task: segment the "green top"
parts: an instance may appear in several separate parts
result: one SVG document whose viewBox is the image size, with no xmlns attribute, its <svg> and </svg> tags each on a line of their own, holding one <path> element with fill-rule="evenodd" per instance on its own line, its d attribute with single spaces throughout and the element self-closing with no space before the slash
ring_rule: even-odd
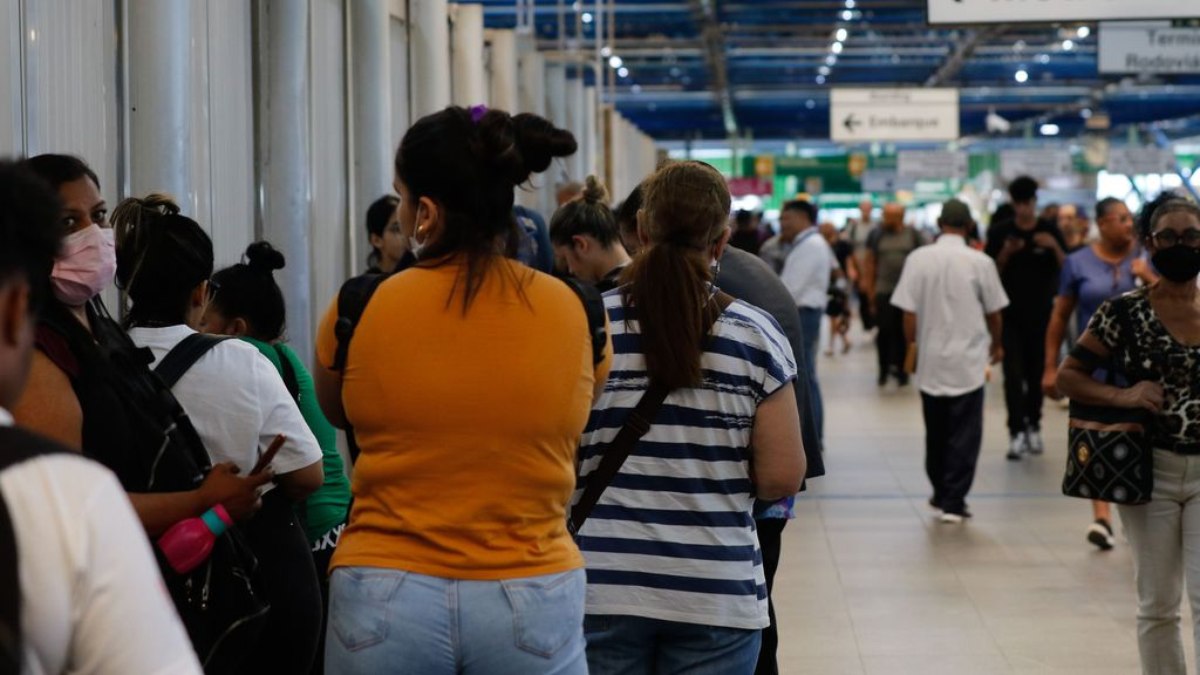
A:
<svg viewBox="0 0 1200 675">
<path fill-rule="evenodd" d="M 281 355 L 289 360 L 298 382 L 299 395 L 298 406 L 308 426 L 316 438 L 323 452 L 324 484 L 307 499 L 304 505 L 305 527 L 308 538 L 314 543 L 337 526 L 346 522 L 351 496 L 350 482 L 345 474 L 343 460 L 337 448 L 337 433 L 319 407 L 311 374 L 293 351 L 285 344 L 273 345 L 246 336 L 243 340 L 259 349 L 282 375 Z"/>
</svg>

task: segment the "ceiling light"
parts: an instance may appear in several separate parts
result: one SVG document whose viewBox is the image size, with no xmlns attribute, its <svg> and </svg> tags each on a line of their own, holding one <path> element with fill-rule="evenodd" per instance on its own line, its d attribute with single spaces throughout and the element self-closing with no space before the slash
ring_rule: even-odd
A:
<svg viewBox="0 0 1200 675">
<path fill-rule="evenodd" d="M 1057 136 L 1060 132 L 1060 128 L 1058 125 L 1054 124 L 1047 123 L 1040 126 L 1040 133 L 1045 136 Z"/>
<path fill-rule="evenodd" d="M 1069 39 L 1063 41 L 1062 46 L 1063 51 L 1069 51 L 1073 50 L 1075 45 L 1073 41 Z"/>
<path fill-rule="evenodd" d="M 844 28 L 839 28 L 836 33 L 836 41 L 841 42 L 845 42 L 848 37 L 848 30 Z"/>
<path fill-rule="evenodd" d="M 609 46 L 604 46 L 601 50 L 601 56 L 604 58 L 608 58 L 612 56 L 612 48 Z"/>
<path fill-rule="evenodd" d="M 851 21 L 854 17 L 854 13 L 849 9 L 842 12 L 842 19 L 845 21 Z"/>
<path fill-rule="evenodd" d="M 1048 64 L 1050 61 L 1050 56 L 1047 54 L 1038 54 L 1037 61 L 1042 64 Z"/>
<path fill-rule="evenodd" d="M 589 12 L 582 13 L 581 19 L 584 24 L 591 24 L 594 19 L 593 14 Z"/>
<path fill-rule="evenodd" d="M 823 85 L 826 83 L 827 79 L 825 75 L 818 75 L 816 79 L 816 83 L 819 85 Z"/>
<path fill-rule="evenodd" d="M 643 91 L 641 85 L 635 84 L 631 86 L 631 92 L 634 94 L 639 94 Z"/>
<path fill-rule="evenodd" d="M 1093 115 L 1093 111 L 1089 108 L 1083 108 L 1080 112 L 1080 117 L 1083 119 L 1090 119 Z"/>
<path fill-rule="evenodd" d="M 807 100 L 805 105 L 807 109 L 811 110 L 815 108 L 816 104 L 815 100 L 811 99 L 810 99 L 808 100 Z"/>
<path fill-rule="evenodd" d="M 1017 40 L 1013 45 L 1013 50 L 1016 52 L 1020 52 L 1024 50 L 1027 46 L 1025 40 Z"/>
<path fill-rule="evenodd" d="M 1080 39 L 1085 39 L 1089 37 L 1091 33 L 1091 30 L 1089 26 L 1080 26 L 1077 31 L 1077 37 Z"/>
<path fill-rule="evenodd" d="M 844 46 L 842 42 L 834 42 L 831 46 L 831 51 L 835 54 L 840 54 L 843 52 Z"/>
<path fill-rule="evenodd" d="M 831 70 L 829 66 L 821 66 L 818 71 L 820 75 L 824 76 L 828 76 L 830 74 Z"/>
<path fill-rule="evenodd" d="M 622 67 L 617 71 L 620 78 L 627 78 L 629 75 L 629 71 L 626 67 Z"/>
<path fill-rule="evenodd" d="M 618 69 L 622 67 L 624 62 L 621 57 L 615 55 L 610 58 L 608 62 L 611 68 Z"/>
<path fill-rule="evenodd" d="M 855 8 L 856 6 L 856 0 L 846 0 L 845 5 L 846 8 L 851 10 Z"/>
<path fill-rule="evenodd" d="M 835 65 L 837 62 L 837 57 L 835 54 L 831 54 L 826 57 L 825 61 L 826 65 L 831 66 Z"/>
<path fill-rule="evenodd" d="M 1019 83 L 1024 83 L 1028 81 L 1029 77 L 1029 74 L 1025 69 L 1021 69 L 1015 72 L 1015 80 Z"/>
<path fill-rule="evenodd" d="M 577 1 L 573 3 L 572 7 L 573 11 L 577 13 L 581 11 L 582 7 L 582 3 L 579 1 Z"/>
</svg>

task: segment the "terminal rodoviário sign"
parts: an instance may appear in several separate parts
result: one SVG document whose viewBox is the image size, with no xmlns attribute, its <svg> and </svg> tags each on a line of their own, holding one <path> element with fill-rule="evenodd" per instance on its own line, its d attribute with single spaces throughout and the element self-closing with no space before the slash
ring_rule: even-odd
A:
<svg viewBox="0 0 1200 675">
<path fill-rule="evenodd" d="M 1200 28 L 1174 28 L 1167 22 L 1149 22 L 1129 23 L 1105 22 L 1100 24 L 1098 62 L 1100 73 L 1200 74 Z"/>
<path fill-rule="evenodd" d="M 928 0 L 928 18 L 930 24 L 969 24 L 1068 21 L 1174 19 L 1200 17 L 1200 3 L 1196 0 Z"/>
<path fill-rule="evenodd" d="M 920 89 L 886 88 L 874 89 L 836 88 L 831 91 L 830 120 L 832 141 L 847 143 L 881 141 L 949 141 L 959 138 L 959 95 L 957 89 Z"/>
</svg>

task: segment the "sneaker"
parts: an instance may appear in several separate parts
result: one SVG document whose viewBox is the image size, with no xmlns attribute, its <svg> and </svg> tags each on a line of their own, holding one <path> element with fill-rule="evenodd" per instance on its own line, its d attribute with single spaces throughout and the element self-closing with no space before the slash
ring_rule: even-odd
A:
<svg viewBox="0 0 1200 675">
<path fill-rule="evenodd" d="M 1030 429 L 1027 433 L 1028 453 L 1036 455 L 1041 455 L 1044 451 L 1044 444 L 1039 429 Z"/>
<path fill-rule="evenodd" d="M 1087 541 L 1096 546 L 1102 551 L 1108 551 L 1113 549 L 1115 545 L 1115 540 L 1111 526 L 1105 519 L 1098 519 L 1087 529 Z"/>
<path fill-rule="evenodd" d="M 904 387 L 908 386 L 909 382 L 909 374 L 901 372 L 897 374 L 897 382 L 899 387 Z"/>
<path fill-rule="evenodd" d="M 950 512 L 945 512 L 939 517 L 939 521 L 944 524 L 961 524 L 964 520 L 964 515 Z"/>
<path fill-rule="evenodd" d="M 1006 456 L 1008 460 L 1013 461 L 1020 460 L 1023 454 L 1029 450 L 1029 439 L 1026 432 L 1021 432 L 1011 437 L 1009 450 Z"/>
</svg>

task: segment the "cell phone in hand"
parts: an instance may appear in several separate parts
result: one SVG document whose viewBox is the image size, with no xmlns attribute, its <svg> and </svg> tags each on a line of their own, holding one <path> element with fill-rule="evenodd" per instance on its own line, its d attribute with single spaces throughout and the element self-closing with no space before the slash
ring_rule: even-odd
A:
<svg viewBox="0 0 1200 675">
<path fill-rule="evenodd" d="M 257 475 L 267 468 L 279 451 L 286 440 L 286 435 L 280 434 L 275 437 L 270 445 L 260 458 L 249 475 Z"/>
</svg>

